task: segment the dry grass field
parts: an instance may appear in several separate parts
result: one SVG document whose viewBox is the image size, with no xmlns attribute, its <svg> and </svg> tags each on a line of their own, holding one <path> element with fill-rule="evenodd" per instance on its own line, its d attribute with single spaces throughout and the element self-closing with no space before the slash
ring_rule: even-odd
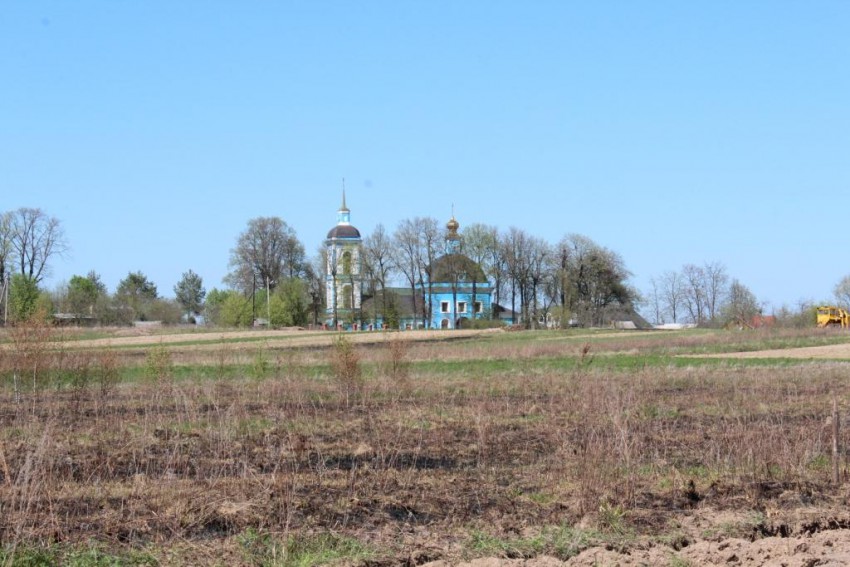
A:
<svg viewBox="0 0 850 567">
<path fill-rule="evenodd" d="M 361 333 L 342 336 L 304 331 L 254 332 L 150 332 L 127 337 L 125 331 L 62 331 L 31 325 L 2 331 L 0 361 L 0 565 L 558 565 L 845 564 L 850 558 L 848 447 L 850 443 L 850 335 L 826 331 L 526 332 Z M 832 418 L 834 404 L 841 418 L 837 429 Z"/>
</svg>

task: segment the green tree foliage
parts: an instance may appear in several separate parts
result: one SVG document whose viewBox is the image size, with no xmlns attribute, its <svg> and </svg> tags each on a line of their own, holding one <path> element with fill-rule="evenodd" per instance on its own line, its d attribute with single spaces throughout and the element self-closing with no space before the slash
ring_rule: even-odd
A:
<svg viewBox="0 0 850 567">
<path fill-rule="evenodd" d="M 204 306 L 204 320 L 207 325 L 220 325 L 220 309 L 222 304 L 230 292 L 226 290 L 220 290 L 216 288 L 212 288 L 206 295 Z"/>
<path fill-rule="evenodd" d="M 158 298 L 151 301 L 147 306 L 147 310 L 145 316 L 147 320 L 154 321 L 160 321 L 161 323 L 171 325 L 180 323 L 183 314 L 182 307 L 176 301 L 162 298 Z"/>
<path fill-rule="evenodd" d="M 187 317 L 187 321 L 193 315 L 199 315 L 202 311 L 204 299 L 206 292 L 203 286 L 203 279 L 191 269 L 183 274 L 181 280 L 175 285 L 174 290 L 176 296 L 176 300 L 182 307 Z"/>
<path fill-rule="evenodd" d="M 400 314 L 400 300 L 397 294 L 391 291 L 385 291 L 383 295 L 383 300 L 385 305 L 383 315 L 383 326 L 387 329 L 398 329 L 400 326 L 401 315 Z"/>
<path fill-rule="evenodd" d="M 150 320 L 148 312 L 152 302 L 158 298 L 157 287 L 140 271 L 129 273 L 127 277 L 120 282 L 115 294 L 116 306 L 119 310 L 126 312 L 131 316 L 131 320 Z"/>
<path fill-rule="evenodd" d="M 269 305 L 270 317 L 270 326 L 277 327 L 302 326 L 308 324 L 308 314 L 310 306 L 310 300 L 307 285 L 301 280 L 294 278 L 288 278 L 282 282 L 271 296 Z"/>
<path fill-rule="evenodd" d="M 208 314 L 212 308 L 216 313 L 211 321 L 217 325 L 231 327 L 250 327 L 253 323 L 252 307 L 250 298 L 246 298 L 240 293 L 234 290 L 228 290 L 214 294 L 211 292 L 207 299 Z"/>
<path fill-rule="evenodd" d="M 36 312 L 39 305 L 40 291 L 36 282 L 33 278 L 20 274 L 15 274 L 11 277 L 9 295 L 9 316 L 12 321 L 19 322 L 29 320 Z"/>
<path fill-rule="evenodd" d="M 86 316 L 95 316 L 95 307 L 102 292 L 97 280 L 95 280 L 89 276 L 85 276 L 74 275 L 68 283 L 65 309 L 69 312 L 76 316 L 78 320 Z"/>
<path fill-rule="evenodd" d="M 621 256 L 615 252 L 599 245 L 589 238 L 582 235 L 572 234 L 563 239 L 558 246 L 555 257 L 559 272 L 554 281 L 557 294 L 564 309 L 564 316 L 575 315 L 583 325 L 598 325 L 605 324 L 610 313 L 625 309 L 630 310 L 638 294 L 627 282 L 630 275 Z"/>
</svg>

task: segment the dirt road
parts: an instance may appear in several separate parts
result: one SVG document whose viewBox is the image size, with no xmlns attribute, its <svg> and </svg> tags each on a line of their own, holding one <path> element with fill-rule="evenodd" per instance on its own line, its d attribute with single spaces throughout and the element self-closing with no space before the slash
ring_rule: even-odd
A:
<svg viewBox="0 0 850 567">
<path fill-rule="evenodd" d="M 784 349 L 767 350 L 747 352 L 727 353 L 712 355 L 702 355 L 706 357 L 717 358 L 771 358 L 814 359 L 850 359 L 850 343 L 846 344 L 842 344 Z"/>
</svg>

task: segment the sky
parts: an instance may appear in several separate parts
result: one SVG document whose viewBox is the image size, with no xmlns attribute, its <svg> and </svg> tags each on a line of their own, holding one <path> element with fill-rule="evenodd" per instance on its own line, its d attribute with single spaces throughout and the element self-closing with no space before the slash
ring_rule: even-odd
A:
<svg viewBox="0 0 850 567">
<path fill-rule="evenodd" d="M 804 300 L 830 300 L 835 284 L 850 271 L 850 1 L 564 1 L 171 1 L 119 2 L 11 0 L 0 3 L 0 211 L 36 206 L 61 220 L 71 251 L 52 262 L 48 288 L 95 269 L 111 292 L 129 272 L 143 271 L 165 297 L 189 268 L 203 277 L 206 288 L 222 288 L 231 249 L 251 218 L 276 215 L 288 222 L 312 256 L 335 223 L 344 179 L 353 224 L 366 236 L 381 222 L 391 232 L 402 219 L 427 215 L 446 222 L 454 211 L 459 222 L 515 226 L 555 244 L 569 233 L 582 234 L 622 255 L 636 288 L 647 293 L 650 279 L 689 263 L 720 262 L 770 309 Z"/>
</svg>

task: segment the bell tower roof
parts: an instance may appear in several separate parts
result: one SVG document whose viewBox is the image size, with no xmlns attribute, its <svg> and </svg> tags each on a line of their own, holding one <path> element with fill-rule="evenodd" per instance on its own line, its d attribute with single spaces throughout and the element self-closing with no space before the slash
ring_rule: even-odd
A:
<svg viewBox="0 0 850 567">
<path fill-rule="evenodd" d="M 361 239 L 360 231 L 350 224 L 350 211 L 346 204 L 346 197 L 344 184 L 343 182 L 342 201 L 338 214 L 338 220 L 337 225 L 330 230 L 327 235 L 327 240 L 338 239 Z"/>
</svg>

